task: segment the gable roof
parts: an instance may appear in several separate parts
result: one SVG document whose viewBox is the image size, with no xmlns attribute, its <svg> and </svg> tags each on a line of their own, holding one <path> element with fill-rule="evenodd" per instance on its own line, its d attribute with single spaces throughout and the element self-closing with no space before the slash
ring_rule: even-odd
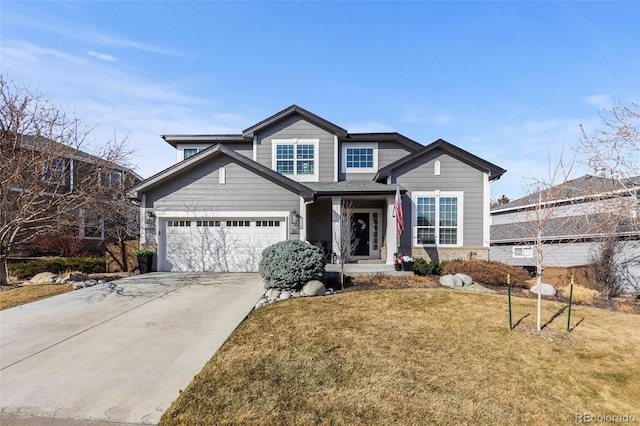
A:
<svg viewBox="0 0 640 426">
<path fill-rule="evenodd" d="M 242 132 L 242 136 L 246 138 L 252 138 L 258 132 L 289 117 L 296 115 L 302 116 L 304 118 L 308 121 L 340 137 L 346 136 L 347 132 L 346 130 L 322 118 L 299 106 L 294 104 L 287 108 L 246 129 Z"/>
<path fill-rule="evenodd" d="M 424 148 L 425 146 L 397 132 L 384 132 L 382 133 L 348 133 L 345 139 L 340 139 L 344 142 L 382 142 L 387 141 L 399 143 L 411 150 L 414 151 Z"/>
<path fill-rule="evenodd" d="M 613 179 L 590 175 L 588 174 L 555 186 L 549 189 L 554 204 L 573 201 L 599 199 L 618 193 L 623 193 L 633 188 L 640 188 L 640 176 L 630 178 L 619 181 Z M 491 213 L 497 213 L 529 208 L 536 205 L 539 199 L 539 193 L 543 193 L 543 203 L 548 197 L 544 195 L 548 191 L 544 190 L 535 192 L 523 197 L 491 209 Z"/>
<path fill-rule="evenodd" d="M 478 169 L 488 172 L 490 180 L 497 180 L 507 171 L 494 164 L 480 158 L 442 139 L 439 139 L 434 142 L 394 162 L 379 170 L 373 179 L 376 181 L 386 178 L 392 174 L 393 170 L 410 163 L 418 159 L 422 156 L 434 150 L 439 149 L 445 152 L 453 157 Z"/>
<path fill-rule="evenodd" d="M 129 197 L 139 199 L 141 194 L 171 179 L 180 174 L 190 170 L 212 158 L 221 155 L 226 155 L 255 173 L 267 178 L 278 183 L 282 186 L 307 198 L 311 198 L 315 195 L 313 190 L 274 171 L 231 149 L 220 144 L 216 144 L 191 157 L 176 164 L 147 179 L 130 189 Z"/>
</svg>

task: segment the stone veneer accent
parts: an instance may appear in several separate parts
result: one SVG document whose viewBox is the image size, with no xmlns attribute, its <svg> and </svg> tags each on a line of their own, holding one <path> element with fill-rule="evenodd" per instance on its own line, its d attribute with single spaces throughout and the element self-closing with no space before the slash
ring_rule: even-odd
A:
<svg viewBox="0 0 640 426">
<path fill-rule="evenodd" d="M 467 260 L 488 260 L 489 256 L 489 249 L 484 247 L 457 247 L 453 248 L 433 247 L 400 247 L 399 252 L 404 255 L 411 254 L 409 255 L 415 258 L 423 258 L 427 260 L 432 260 L 440 262 L 446 260 L 460 259 Z"/>
</svg>

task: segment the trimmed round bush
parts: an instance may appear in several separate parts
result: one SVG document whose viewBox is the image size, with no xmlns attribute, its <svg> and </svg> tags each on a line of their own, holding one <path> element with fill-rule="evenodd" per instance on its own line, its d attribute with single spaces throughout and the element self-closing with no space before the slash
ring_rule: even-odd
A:
<svg viewBox="0 0 640 426">
<path fill-rule="evenodd" d="M 263 252 L 259 267 L 259 272 L 263 279 L 265 288 L 288 289 L 298 289 L 311 280 L 323 280 L 325 273 L 325 262 L 322 250 L 305 241 L 293 240 L 287 240 L 275 244 L 266 248 Z"/>
</svg>

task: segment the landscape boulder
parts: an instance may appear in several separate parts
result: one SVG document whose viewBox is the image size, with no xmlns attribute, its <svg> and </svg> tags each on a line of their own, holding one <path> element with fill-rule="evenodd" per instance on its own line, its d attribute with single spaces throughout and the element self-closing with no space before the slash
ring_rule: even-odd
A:
<svg viewBox="0 0 640 426">
<path fill-rule="evenodd" d="M 308 282 L 303 286 L 302 291 L 306 296 L 318 296 L 326 294 L 326 289 L 324 285 L 321 281 L 313 280 Z"/>
<path fill-rule="evenodd" d="M 537 284 L 532 287 L 531 287 L 530 291 L 533 293 L 538 294 L 539 292 L 544 296 L 554 296 L 556 295 L 556 291 L 554 287 L 552 285 L 543 283 L 540 286 L 540 291 Z"/>
<path fill-rule="evenodd" d="M 440 277 L 440 282 L 443 286 L 452 287 L 450 288 L 463 287 L 464 283 L 462 279 L 456 276 L 449 274 L 450 275 L 445 275 Z"/>
<path fill-rule="evenodd" d="M 69 275 L 66 279 L 67 282 L 82 282 L 89 281 L 90 279 L 87 275 L 82 273 L 76 272 L 74 272 Z"/>
<path fill-rule="evenodd" d="M 58 277 L 56 274 L 48 272 L 44 272 L 34 275 L 29 282 L 31 284 L 52 284 L 57 282 Z"/>
<path fill-rule="evenodd" d="M 472 277 L 466 274 L 460 273 L 458 273 L 454 276 L 460 278 L 463 282 L 464 285 L 470 285 L 474 282 L 473 281 Z"/>
</svg>

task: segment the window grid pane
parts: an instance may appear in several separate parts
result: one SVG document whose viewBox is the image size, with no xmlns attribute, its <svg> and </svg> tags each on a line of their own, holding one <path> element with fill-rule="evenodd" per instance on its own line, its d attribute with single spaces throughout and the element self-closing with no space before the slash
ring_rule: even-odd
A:
<svg viewBox="0 0 640 426">
<path fill-rule="evenodd" d="M 439 226 L 448 226 L 453 227 L 457 226 L 457 198 L 451 197 L 440 197 L 439 222 Z"/>
<path fill-rule="evenodd" d="M 346 148 L 346 168 L 373 168 L 373 148 Z"/>
</svg>

